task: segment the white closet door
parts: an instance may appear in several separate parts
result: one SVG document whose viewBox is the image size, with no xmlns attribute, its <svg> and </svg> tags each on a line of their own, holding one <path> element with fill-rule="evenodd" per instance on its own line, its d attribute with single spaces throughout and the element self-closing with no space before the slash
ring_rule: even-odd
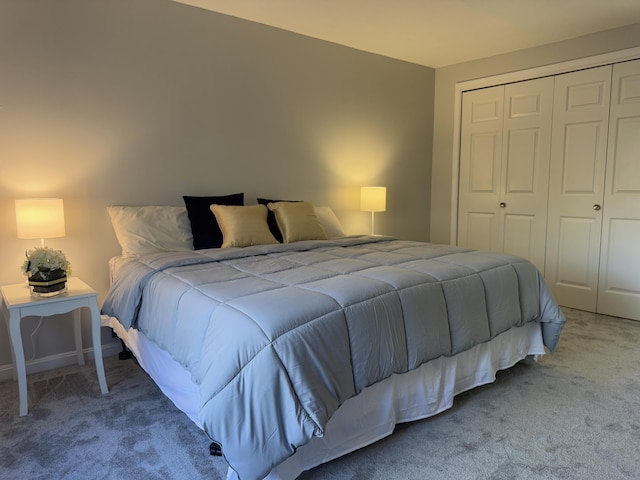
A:
<svg viewBox="0 0 640 480">
<path fill-rule="evenodd" d="M 598 312 L 618 316 L 640 320 L 640 60 L 613 65 L 613 73 L 606 178 L 603 213 L 602 248 L 598 294 Z"/>
<path fill-rule="evenodd" d="M 529 259 L 544 274 L 547 219 L 548 187 L 554 84 L 553 78 L 549 77 L 511 84 L 505 86 L 504 134 L 503 139 L 502 197 L 500 205 L 502 214 L 499 244 L 501 251 Z"/>
<path fill-rule="evenodd" d="M 500 221 L 499 217 L 501 192 L 500 181 L 501 177 L 504 86 L 488 88 L 463 93 L 460 162 L 458 228 L 457 244 L 464 247 L 485 250 L 498 251 Z"/>
<path fill-rule="evenodd" d="M 549 163 L 553 96 L 553 78 L 544 78 L 463 93 L 458 218 L 458 246 L 509 253 L 529 259 L 544 272 Z"/>
<path fill-rule="evenodd" d="M 560 305 L 596 312 L 604 179 L 607 150 L 607 139 L 610 93 L 611 65 L 597 68 L 559 75 L 555 78 L 555 94 L 549 188 L 549 202 L 547 248 L 545 278 Z"/>
</svg>

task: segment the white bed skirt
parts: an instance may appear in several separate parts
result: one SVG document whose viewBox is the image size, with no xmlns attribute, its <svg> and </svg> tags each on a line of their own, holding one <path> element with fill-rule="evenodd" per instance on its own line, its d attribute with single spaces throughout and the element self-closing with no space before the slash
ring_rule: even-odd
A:
<svg viewBox="0 0 640 480">
<path fill-rule="evenodd" d="M 363 447 L 391 434 L 396 424 L 430 417 L 451 407 L 455 395 L 479 386 L 493 382 L 497 371 L 508 368 L 530 355 L 545 355 L 540 324 L 532 322 L 524 326 L 510 329 L 488 342 L 476 346 L 452 357 L 441 357 L 426 363 L 417 369 L 400 375 L 396 374 L 363 390 L 359 395 L 344 402 L 328 422 L 324 437 L 315 437 L 307 444 L 299 448 L 294 455 L 275 468 L 266 478 L 270 480 L 293 480 L 304 471 Z M 158 385 L 165 395 L 197 425 L 202 428 L 198 418 L 199 394 L 198 387 L 191 379 L 191 374 L 171 358 L 167 352 L 159 348 L 134 328 L 127 332 L 115 318 L 102 316 L 102 325 L 111 327 L 133 353 L 141 366 Z M 238 480 L 236 473 L 229 468 L 227 480 Z"/>
</svg>

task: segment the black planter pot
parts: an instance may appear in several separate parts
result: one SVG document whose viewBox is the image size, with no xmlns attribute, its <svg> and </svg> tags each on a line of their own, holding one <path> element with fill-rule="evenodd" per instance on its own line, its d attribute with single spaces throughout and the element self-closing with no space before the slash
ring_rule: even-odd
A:
<svg viewBox="0 0 640 480">
<path fill-rule="evenodd" d="M 61 269 L 54 269 L 56 270 L 40 271 L 34 274 L 30 274 L 28 278 L 28 283 L 31 287 L 33 292 L 37 294 L 51 295 L 52 294 L 61 293 L 66 287 L 67 276 L 65 271 Z"/>
</svg>

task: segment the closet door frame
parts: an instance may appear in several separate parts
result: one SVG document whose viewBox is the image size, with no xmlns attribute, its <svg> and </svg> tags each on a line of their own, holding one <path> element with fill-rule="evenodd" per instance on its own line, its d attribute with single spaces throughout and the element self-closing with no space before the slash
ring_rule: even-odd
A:
<svg viewBox="0 0 640 480">
<path fill-rule="evenodd" d="M 450 235 L 450 243 L 457 244 L 458 230 L 458 208 L 460 161 L 461 122 L 462 116 L 462 95 L 465 91 L 495 86 L 542 77 L 548 76 L 630 60 L 640 59 L 640 47 L 636 47 L 605 54 L 529 69 L 467 81 L 457 83 L 455 89 L 454 118 L 454 133 L 452 167 L 452 175 Z"/>
</svg>

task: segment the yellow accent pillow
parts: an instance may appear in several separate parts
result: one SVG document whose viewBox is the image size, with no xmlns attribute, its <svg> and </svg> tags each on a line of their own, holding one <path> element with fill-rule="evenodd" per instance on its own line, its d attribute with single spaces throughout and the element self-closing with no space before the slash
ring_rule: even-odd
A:
<svg viewBox="0 0 640 480">
<path fill-rule="evenodd" d="M 279 243 L 270 232 L 267 222 L 267 209 L 264 205 L 242 206 L 230 206 L 213 204 L 209 206 L 215 216 L 223 235 L 223 239 L 222 248 L 235 247 L 243 247 L 255 245 L 270 244 Z"/>
<path fill-rule="evenodd" d="M 326 240 L 327 236 L 315 213 L 314 207 L 311 202 L 277 202 L 268 204 L 268 209 L 274 212 L 278 226 L 283 236 L 283 243 L 289 243 L 305 240 Z"/>
</svg>

